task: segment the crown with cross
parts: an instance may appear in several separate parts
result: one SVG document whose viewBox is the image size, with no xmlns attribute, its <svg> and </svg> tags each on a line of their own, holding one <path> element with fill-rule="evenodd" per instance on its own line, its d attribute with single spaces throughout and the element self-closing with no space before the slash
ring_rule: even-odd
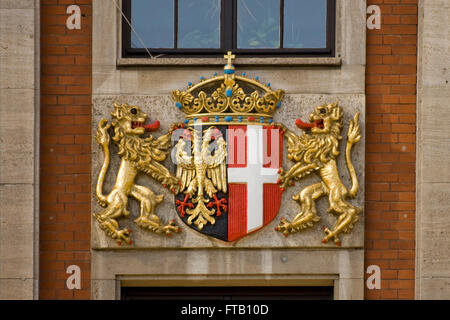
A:
<svg viewBox="0 0 450 320">
<path fill-rule="evenodd" d="M 276 110 L 281 107 L 281 101 L 285 95 L 283 90 L 272 90 L 270 83 L 264 84 L 259 81 L 259 77 L 251 78 L 247 77 L 245 73 L 238 75 L 235 74 L 235 67 L 231 64 L 235 56 L 230 51 L 223 57 L 228 61 L 225 66 L 223 75 L 214 74 L 214 76 L 208 79 L 201 77 L 198 84 L 189 83 L 186 91 L 176 90 L 172 92 L 172 97 L 176 104 L 176 106 L 186 114 L 185 124 L 194 124 L 200 121 L 204 124 L 271 124 L 273 121 L 272 117 Z"/>
</svg>

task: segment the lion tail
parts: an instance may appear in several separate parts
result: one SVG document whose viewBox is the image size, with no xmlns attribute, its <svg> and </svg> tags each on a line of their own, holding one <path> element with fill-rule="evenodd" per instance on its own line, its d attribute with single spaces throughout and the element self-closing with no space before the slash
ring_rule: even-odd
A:
<svg viewBox="0 0 450 320">
<path fill-rule="evenodd" d="M 103 194 L 103 187 L 104 181 L 110 162 L 110 154 L 109 147 L 106 143 L 101 146 L 103 147 L 104 157 L 104 162 L 101 169 L 97 182 L 96 187 L 96 195 L 98 203 L 103 207 L 106 207 L 108 204 L 107 198 L 108 197 Z"/>
<path fill-rule="evenodd" d="M 359 185 L 354 167 L 351 161 L 350 154 L 353 145 L 347 142 L 346 155 L 347 167 L 351 178 L 352 184 L 352 186 L 349 192 L 349 195 L 351 198 L 355 198 L 358 191 Z"/>
<path fill-rule="evenodd" d="M 349 196 L 352 198 L 356 197 L 359 187 L 358 181 L 354 167 L 351 161 L 351 150 L 354 144 L 358 142 L 361 138 L 360 127 L 358 122 L 360 113 L 358 112 L 354 115 L 354 119 L 350 121 L 349 126 L 347 137 L 348 137 L 346 149 L 346 160 L 347 166 L 352 182 L 352 186 L 349 192 Z"/>
</svg>

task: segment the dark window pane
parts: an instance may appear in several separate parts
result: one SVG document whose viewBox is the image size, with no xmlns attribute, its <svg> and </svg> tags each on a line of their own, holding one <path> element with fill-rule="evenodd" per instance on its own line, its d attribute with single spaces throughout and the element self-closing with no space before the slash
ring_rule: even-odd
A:
<svg viewBox="0 0 450 320">
<path fill-rule="evenodd" d="M 135 30 L 144 43 L 145 47 L 150 48 L 174 48 L 174 0 L 132 0 L 132 25 Z M 144 47 L 139 39 L 133 31 L 131 31 L 131 48 L 142 48 Z"/>
<path fill-rule="evenodd" d="M 284 5 L 284 38 L 283 40 L 285 48 L 326 48 L 326 42 L 327 8 L 327 0 L 285 0 Z"/>
<path fill-rule="evenodd" d="M 220 48 L 220 17 L 221 7 L 220 0 L 179 0 L 178 17 L 178 48 Z"/>
<path fill-rule="evenodd" d="M 279 48 L 280 44 L 280 0 L 238 0 L 238 4 L 237 39 L 237 46 L 241 49 L 248 49 L 257 48 L 261 49 L 266 48 Z"/>
</svg>

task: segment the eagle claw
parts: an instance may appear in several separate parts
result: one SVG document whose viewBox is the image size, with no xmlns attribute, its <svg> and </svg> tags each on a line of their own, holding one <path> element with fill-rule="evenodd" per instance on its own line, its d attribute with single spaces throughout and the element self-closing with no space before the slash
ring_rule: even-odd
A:
<svg viewBox="0 0 450 320">
<path fill-rule="evenodd" d="M 210 208 L 214 206 L 216 206 L 217 211 L 216 215 L 219 216 L 222 214 L 221 209 L 225 212 L 227 212 L 227 201 L 225 198 L 219 199 L 218 199 L 216 194 L 213 195 L 214 201 L 208 203 L 207 207 Z"/>
<path fill-rule="evenodd" d="M 186 194 L 186 195 L 183 201 L 177 200 L 176 201 L 177 209 L 180 213 L 181 217 L 184 217 L 186 213 L 185 208 L 187 207 L 191 209 L 195 208 L 194 207 L 194 204 L 187 202 L 189 198 L 189 194 Z"/>
</svg>

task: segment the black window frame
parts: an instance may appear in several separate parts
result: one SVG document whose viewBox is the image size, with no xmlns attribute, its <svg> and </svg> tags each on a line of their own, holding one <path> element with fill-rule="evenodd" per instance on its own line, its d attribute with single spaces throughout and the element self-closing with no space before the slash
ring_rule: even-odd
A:
<svg viewBox="0 0 450 320">
<path fill-rule="evenodd" d="M 278 57 L 282 56 L 291 57 L 335 57 L 336 21 L 336 0 L 327 0 L 327 17 L 326 48 L 288 48 L 266 49 L 237 49 L 237 0 L 221 0 L 221 28 L 220 43 L 221 47 L 213 49 L 201 48 L 176 48 L 170 49 L 148 48 L 131 48 L 131 35 L 132 31 L 126 19 L 128 19 L 131 23 L 131 4 L 132 0 L 122 0 L 122 9 L 126 18 L 122 17 L 122 58 L 143 58 L 148 57 L 148 51 L 153 55 L 162 55 L 165 57 L 202 57 L 209 56 L 214 57 L 230 51 L 241 56 L 263 56 Z M 280 47 L 283 43 L 284 9 L 284 0 L 280 0 Z M 174 41 L 176 45 L 178 29 L 177 23 L 178 0 L 175 0 L 174 17 Z M 225 30 L 233 30 L 232 34 Z"/>
</svg>

